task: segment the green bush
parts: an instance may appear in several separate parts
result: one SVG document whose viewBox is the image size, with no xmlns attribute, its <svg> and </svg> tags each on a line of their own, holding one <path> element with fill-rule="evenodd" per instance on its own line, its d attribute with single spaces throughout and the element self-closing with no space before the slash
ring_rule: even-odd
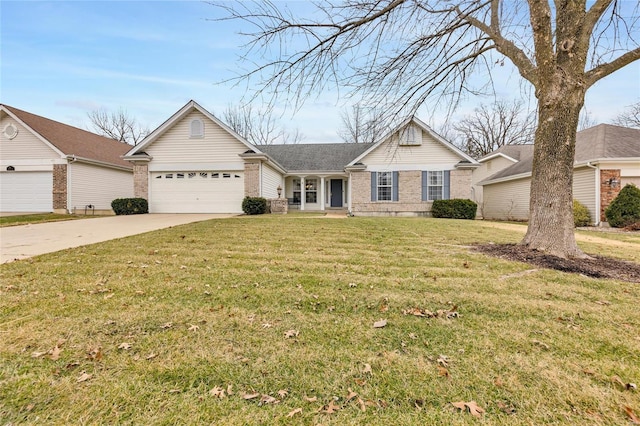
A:
<svg viewBox="0 0 640 426">
<path fill-rule="evenodd" d="M 434 200 L 432 207 L 432 216 L 436 218 L 470 219 L 471 220 L 475 219 L 477 208 L 477 204 L 469 199 L 452 199 L 450 200 Z"/>
<path fill-rule="evenodd" d="M 116 215 L 123 215 L 144 214 L 148 213 L 148 203 L 146 199 L 142 198 L 120 198 L 112 201 L 111 206 L 114 211 Z"/>
<path fill-rule="evenodd" d="M 580 227 L 587 226 L 591 224 L 591 218 L 588 210 L 586 206 L 585 206 L 577 200 L 573 200 L 573 207 L 574 227 Z"/>
<path fill-rule="evenodd" d="M 605 216 L 610 226 L 615 227 L 625 227 L 630 226 L 640 221 L 640 189 L 632 184 L 627 184 L 620 192 L 618 195 L 605 210 Z"/>
<path fill-rule="evenodd" d="M 242 209 L 244 213 L 248 215 L 252 215 L 265 214 L 267 210 L 267 200 L 262 197 L 245 197 L 242 203 Z"/>
</svg>

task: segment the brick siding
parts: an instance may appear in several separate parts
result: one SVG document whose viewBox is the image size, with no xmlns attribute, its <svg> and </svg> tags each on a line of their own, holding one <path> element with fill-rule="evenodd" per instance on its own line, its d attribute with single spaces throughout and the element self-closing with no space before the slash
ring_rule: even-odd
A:
<svg viewBox="0 0 640 426">
<path fill-rule="evenodd" d="M 66 213 L 68 207 L 67 204 L 67 164 L 54 164 L 53 167 L 53 210 L 57 212 L 65 211 Z"/>
<path fill-rule="evenodd" d="M 148 171 L 148 163 L 143 163 L 139 164 L 134 164 L 133 167 L 134 193 L 134 197 L 139 198 L 143 198 L 148 200 L 148 186 L 149 182 Z"/>
<path fill-rule="evenodd" d="M 619 193 L 621 189 L 621 171 L 618 169 L 605 169 L 600 171 L 600 190 L 601 212 L 601 217 L 603 221 L 606 221 L 604 211 L 616 197 Z M 609 183 L 610 179 L 614 179 L 618 182 L 615 187 Z"/>
<path fill-rule="evenodd" d="M 422 201 L 422 171 L 417 170 L 413 171 L 399 171 L 398 196 L 399 202 L 387 201 L 371 202 L 371 172 L 364 171 L 360 172 L 352 172 L 351 178 L 352 192 L 352 213 L 356 215 L 360 214 L 367 215 L 429 216 L 432 206 L 432 201 Z M 450 175 L 450 198 L 470 198 L 472 170 L 451 170 Z"/>
<path fill-rule="evenodd" d="M 246 161 L 244 171 L 244 184 L 245 196 L 256 197 L 260 195 L 260 185 L 259 187 L 260 179 L 260 166 L 259 162 L 252 162 Z"/>
</svg>

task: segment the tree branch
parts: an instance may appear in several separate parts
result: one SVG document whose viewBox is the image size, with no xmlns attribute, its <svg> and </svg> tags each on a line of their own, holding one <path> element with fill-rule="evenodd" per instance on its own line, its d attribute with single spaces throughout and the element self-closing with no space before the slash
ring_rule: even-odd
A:
<svg viewBox="0 0 640 426">
<path fill-rule="evenodd" d="M 612 61 L 598 66 L 585 73 L 585 81 L 586 87 L 589 87 L 601 79 L 609 75 L 623 67 L 639 59 L 640 59 L 640 47 L 626 53 Z"/>
</svg>

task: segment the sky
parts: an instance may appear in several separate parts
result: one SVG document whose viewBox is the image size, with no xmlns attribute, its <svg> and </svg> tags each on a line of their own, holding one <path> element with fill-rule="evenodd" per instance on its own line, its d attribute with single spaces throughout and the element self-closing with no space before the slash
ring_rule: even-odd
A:
<svg viewBox="0 0 640 426">
<path fill-rule="evenodd" d="M 246 40 L 237 33 L 242 30 L 237 23 L 215 21 L 222 16 L 222 11 L 204 2 L 193 1 L 0 1 L 0 102 L 26 111 L 81 128 L 89 128 L 88 112 L 101 108 L 113 111 L 122 109 L 152 131 L 192 99 L 221 119 L 228 104 L 240 104 L 246 92 L 244 86 L 224 81 L 237 76 L 239 69 L 238 56 L 246 53 L 241 47 Z M 281 110 L 281 124 L 290 131 L 297 129 L 304 135 L 303 143 L 340 142 L 341 112 L 348 101 L 339 98 L 337 90 L 329 90 L 307 100 L 299 111 Z M 586 108 L 593 122 L 609 122 L 627 106 L 640 101 L 640 60 L 597 83 L 587 94 Z M 520 81 L 517 73 L 507 67 L 497 84 L 499 94 L 509 100 L 519 96 Z M 425 104 L 417 116 L 436 129 L 446 120 L 444 111 L 432 110 Z M 491 98 L 473 97 L 466 100 L 452 119 L 470 113 L 477 104 L 491 102 Z"/>
</svg>

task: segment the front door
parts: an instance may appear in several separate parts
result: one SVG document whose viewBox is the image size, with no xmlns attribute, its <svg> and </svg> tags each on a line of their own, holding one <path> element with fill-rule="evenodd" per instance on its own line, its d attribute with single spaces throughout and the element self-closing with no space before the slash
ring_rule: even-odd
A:
<svg viewBox="0 0 640 426">
<path fill-rule="evenodd" d="M 343 207 L 343 179 L 331 179 L 330 184 L 331 194 L 330 207 Z"/>
</svg>

